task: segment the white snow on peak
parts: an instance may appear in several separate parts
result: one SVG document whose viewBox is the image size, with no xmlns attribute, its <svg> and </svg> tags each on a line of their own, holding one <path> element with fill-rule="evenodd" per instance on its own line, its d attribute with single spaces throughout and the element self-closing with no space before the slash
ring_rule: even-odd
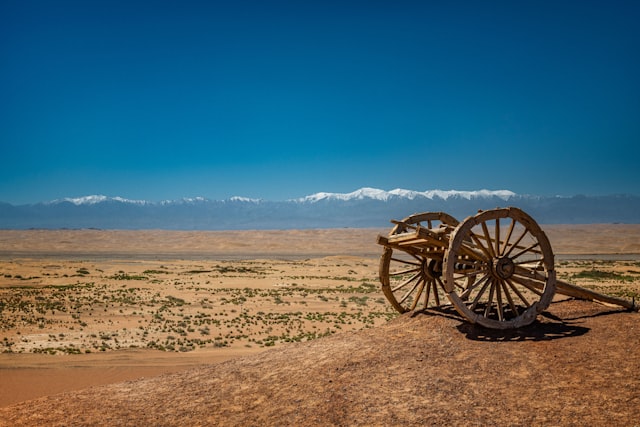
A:
<svg viewBox="0 0 640 427">
<path fill-rule="evenodd" d="M 446 200 L 450 198 L 455 197 L 467 199 L 497 197 L 506 201 L 517 194 L 508 190 L 480 190 L 474 191 L 440 190 L 415 191 L 397 188 L 389 191 L 368 187 L 364 187 L 349 193 L 337 193 L 321 192 L 288 201 L 304 203 L 314 203 L 324 200 L 336 200 L 343 201 L 368 199 L 372 200 L 387 201 L 393 199 L 406 199 L 413 200 L 417 198 L 423 198 L 432 199 L 437 198 Z M 48 203 L 52 204 L 64 202 L 72 203 L 77 206 L 84 205 L 93 205 L 104 202 L 112 201 L 130 204 L 143 205 L 153 205 L 157 203 L 142 200 L 134 200 L 121 197 L 110 197 L 102 195 L 91 195 L 82 197 L 58 199 Z M 192 198 L 183 198 L 179 200 L 165 200 L 158 203 L 160 205 L 167 205 L 185 203 L 200 203 L 210 201 L 202 196 Z M 226 200 L 233 202 L 261 203 L 265 200 L 238 196 L 234 196 Z"/>
<path fill-rule="evenodd" d="M 389 193 L 383 190 L 365 187 L 350 193 L 333 193 L 321 192 L 301 198 L 295 200 L 302 202 L 317 202 L 321 200 L 343 200 L 343 201 L 356 199 L 361 200 L 367 198 L 381 200 L 387 200 L 389 197 Z"/>
<path fill-rule="evenodd" d="M 198 197 L 188 198 L 182 198 L 182 202 L 188 203 L 192 203 L 203 202 L 207 201 L 207 199 L 203 197 L 199 196 Z"/>
<path fill-rule="evenodd" d="M 451 197 L 460 197 L 469 200 L 473 198 L 482 198 L 497 197 L 506 200 L 516 195 L 514 192 L 507 190 L 491 190 L 481 189 L 483 190 L 469 191 L 447 190 L 432 190 L 421 192 L 416 192 L 416 195 L 422 196 L 431 199 L 437 197 L 445 200 Z"/>
<path fill-rule="evenodd" d="M 52 204 L 66 202 L 71 203 L 77 206 L 84 205 L 93 205 L 104 202 L 109 201 L 142 205 L 148 204 L 149 202 L 142 200 L 136 200 L 128 199 L 120 197 L 110 197 L 102 195 L 91 195 L 87 196 L 73 198 L 68 198 L 58 199 L 48 203 Z"/>
<path fill-rule="evenodd" d="M 230 198 L 229 201 L 236 202 L 259 203 L 263 200 L 260 199 L 250 198 L 238 196 L 234 196 Z"/>
<path fill-rule="evenodd" d="M 107 196 L 101 195 L 91 195 L 82 197 L 74 198 L 65 198 L 60 201 L 63 202 L 68 202 L 72 203 L 76 205 L 91 205 L 105 201 L 108 199 Z"/>
<path fill-rule="evenodd" d="M 114 198 L 110 198 L 110 200 L 125 203 L 144 205 L 148 204 L 149 202 L 145 200 L 138 200 L 128 199 L 120 197 L 112 197 Z"/>
<path fill-rule="evenodd" d="M 180 199 L 174 200 L 164 200 L 156 203 L 158 204 L 162 206 L 173 205 L 193 204 L 207 202 L 210 200 L 204 197 L 198 196 L 196 197 L 184 197 Z M 146 202 L 152 205 L 157 204 L 152 202 Z"/>
<path fill-rule="evenodd" d="M 508 190 L 486 190 L 486 189 L 474 191 L 438 190 L 417 191 L 402 189 L 396 189 L 389 191 L 378 189 L 365 187 L 350 193 L 333 193 L 321 192 L 294 200 L 300 202 L 309 202 L 314 203 L 323 200 L 343 200 L 341 201 L 354 200 L 371 199 L 375 200 L 386 201 L 392 198 L 404 198 L 412 200 L 416 198 L 422 197 L 430 199 L 439 198 L 446 200 L 452 197 L 461 197 L 469 200 L 473 198 L 498 197 L 506 201 L 517 194 Z"/>
</svg>

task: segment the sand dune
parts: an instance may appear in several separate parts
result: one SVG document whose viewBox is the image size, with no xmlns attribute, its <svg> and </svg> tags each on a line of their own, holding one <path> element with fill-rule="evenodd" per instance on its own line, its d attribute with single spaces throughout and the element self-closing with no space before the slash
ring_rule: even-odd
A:
<svg viewBox="0 0 640 427">
<path fill-rule="evenodd" d="M 220 231 L 176 231 L 156 230 L 134 231 L 102 230 L 0 230 L 0 257 L 33 256 L 78 257 L 110 256 L 124 254 L 134 257 L 165 259 L 175 258 L 238 259 L 285 257 L 311 257 L 337 255 L 368 256 L 378 256 L 381 250 L 375 243 L 376 235 L 388 233 L 388 229 L 322 229 L 316 230 Z M 587 225 L 543 225 L 556 254 L 595 254 L 640 253 L 640 224 L 591 224 Z"/>
</svg>

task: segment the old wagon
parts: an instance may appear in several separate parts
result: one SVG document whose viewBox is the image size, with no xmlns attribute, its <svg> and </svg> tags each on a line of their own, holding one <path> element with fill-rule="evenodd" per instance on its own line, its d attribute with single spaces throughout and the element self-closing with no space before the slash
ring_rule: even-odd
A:
<svg viewBox="0 0 640 427">
<path fill-rule="evenodd" d="M 379 274 L 383 292 L 395 309 L 402 313 L 450 303 L 466 320 L 489 328 L 502 329 L 518 328 L 532 323 L 540 313 L 548 307 L 556 292 L 568 296 L 616 305 L 638 311 L 635 302 L 598 293 L 557 279 L 554 267 L 554 255 L 547 236 L 534 219 L 518 208 L 510 207 L 483 211 L 460 222 L 444 212 L 429 212 L 412 215 L 400 221 L 392 221 L 394 226 L 387 236 L 378 236 L 378 241 L 384 248 L 380 261 Z"/>
</svg>

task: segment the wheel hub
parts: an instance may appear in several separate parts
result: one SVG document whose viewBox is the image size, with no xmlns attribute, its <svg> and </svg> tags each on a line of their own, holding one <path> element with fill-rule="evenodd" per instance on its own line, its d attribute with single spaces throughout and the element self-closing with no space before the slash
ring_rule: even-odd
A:
<svg viewBox="0 0 640 427">
<path fill-rule="evenodd" d="M 432 259 L 428 261 L 426 259 L 423 263 L 423 270 L 426 276 L 432 279 L 436 278 L 441 277 L 442 273 L 442 262 Z"/>
<path fill-rule="evenodd" d="M 493 272 L 498 278 L 503 279 L 509 279 L 514 274 L 515 270 L 515 265 L 512 259 L 508 257 L 500 257 L 493 260 Z"/>
</svg>

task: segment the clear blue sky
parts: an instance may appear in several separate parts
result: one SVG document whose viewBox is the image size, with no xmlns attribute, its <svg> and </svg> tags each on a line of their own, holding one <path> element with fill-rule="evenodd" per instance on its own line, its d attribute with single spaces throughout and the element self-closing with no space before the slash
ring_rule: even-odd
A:
<svg viewBox="0 0 640 427">
<path fill-rule="evenodd" d="M 153 200 L 200 196 L 217 199 L 239 195 L 281 201 L 321 191 L 349 192 L 361 187 L 459 190 L 506 189 L 525 194 L 554 195 L 640 193 L 640 2 L 592 1 L 505 2 L 379 1 L 67 1 L 3 0 L 0 5 L 0 200 L 17 204 L 96 194 Z"/>
</svg>

